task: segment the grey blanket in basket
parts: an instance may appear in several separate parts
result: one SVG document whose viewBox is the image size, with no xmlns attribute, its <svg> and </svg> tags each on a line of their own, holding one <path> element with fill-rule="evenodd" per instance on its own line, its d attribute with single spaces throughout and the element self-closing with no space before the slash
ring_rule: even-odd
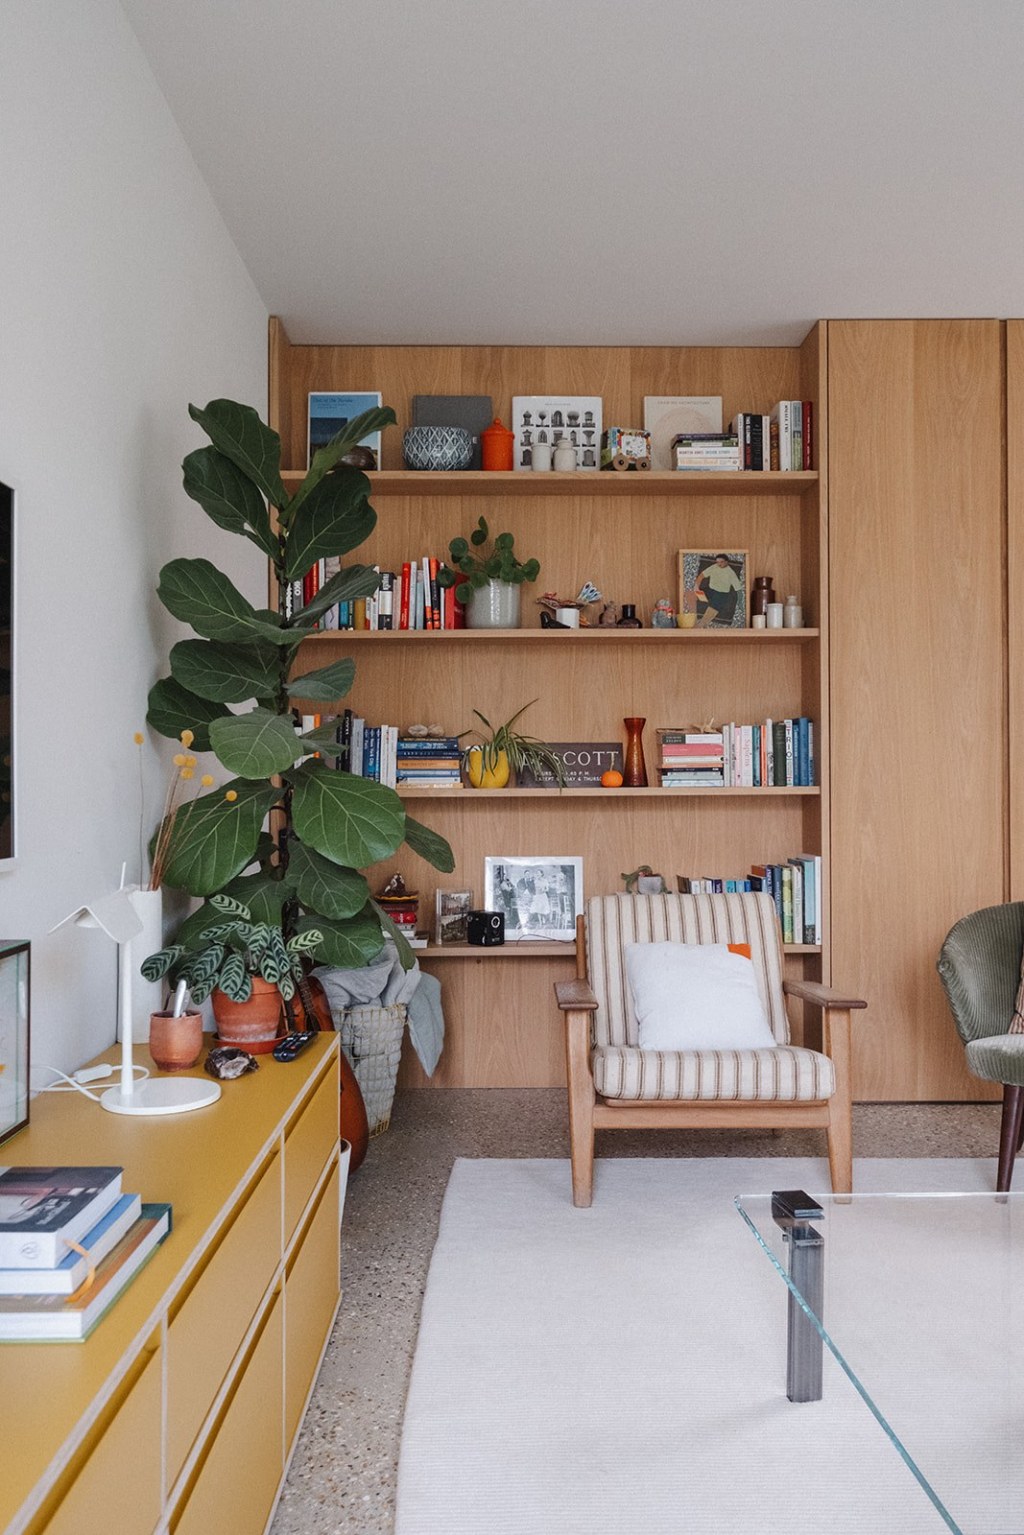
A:
<svg viewBox="0 0 1024 1535">
<path fill-rule="evenodd" d="M 322 983 L 333 1012 L 356 1006 L 405 1004 L 411 1041 L 426 1075 L 432 1075 L 440 1056 L 444 1040 L 444 1024 L 440 983 L 437 978 L 421 971 L 417 961 L 409 971 L 402 970 L 396 945 L 387 939 L 379 957 L 361 970 L 319 966 L 314 973 Z"/>
</svg>

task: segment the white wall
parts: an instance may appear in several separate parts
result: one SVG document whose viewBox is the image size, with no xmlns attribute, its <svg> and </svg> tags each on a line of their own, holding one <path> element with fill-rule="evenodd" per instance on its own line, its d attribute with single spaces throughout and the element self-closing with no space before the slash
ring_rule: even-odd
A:
<svg viewBox="0 0 1024 1535">
<path fill-rule="evenodd" d="M 181 489 L 180 459 L 206 440 L 187 415 L 187 404 L 226 395 L 266 409 L 266 313 L 116 0 L 5 0 L 0 58 L 0 477 L 17 487 L 17 864 L 0 875 L 0 934 L 33 941 L 32 1044 L 34 1061 L 72 1068 L 113 1041 L 117 955 L 103 935 L 70 927 L 51 937 L 48 929 L 78 905 L 115 887 L 124 860 L 138 879 L 141 830 L 147 840 L 157 819 L 172 747 L 145 728 L 146 691 L 165 670 L 168 644 L 186 632 L 166 615 L 154 596 L 158 567 L 175 555 L 205 555 L 226 569 L 251 598 L 265 592 L 265 563 L 253 546 L 216 529 Z M 134 731 L 145 730 L 143 794 Z"/>
</svg>

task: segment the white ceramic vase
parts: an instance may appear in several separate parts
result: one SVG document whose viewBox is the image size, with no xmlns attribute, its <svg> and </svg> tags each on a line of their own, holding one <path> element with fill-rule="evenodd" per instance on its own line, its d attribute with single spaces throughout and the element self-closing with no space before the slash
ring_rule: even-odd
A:
<svg viewBox="0 0 1024 1535">
<path fill-rule="evenodd" d="M 491 579 L 484 587 L 473 590 L 466 606 L 466 626 L 471 629 L 498 628 L 505 629 L 518 628 L 520 621 L 520 585 Z"/>
<path fill-rule="evenodd" d="M 143 924 L 142 932 L 129 941 L 129 956 L 131 968 L 132 1026 L 133 1040 L 137 1043 L 145 1043 L 148 1037 L 151 1015 L 162 1010 L 164 1002 L 164 982 L 148 982 L 141 976 L 140 967 L 143 960 L 163 947 L 163 909 L 161 889 L 152 890 L 133 886 L 130 892 L 130 902 Z"/>
</svg>

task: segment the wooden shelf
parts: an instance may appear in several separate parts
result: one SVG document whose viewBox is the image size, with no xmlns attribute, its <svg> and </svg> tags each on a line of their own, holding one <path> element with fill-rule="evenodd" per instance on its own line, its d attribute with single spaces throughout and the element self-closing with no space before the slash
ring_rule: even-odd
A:
<svg viewBox="0 0 1024 1535">
<path fill-rule="evenodd" d="M 728 472 L 720 471 L 612 472 L 575 471 L 571 473 L 515 471 L 490 472 L 469 470 L 455 472 L 388 470 L 370 472 L 371 495 L 480 496 L 484 495 L 524 497 L 625 495 L 638 498 L 693 494 L 702 495 L 790 496 L 801 494 L 818 485 L 818 471 L 765 472 L 757 471 Z M 286 470 L 281 472 L 286 488 L 296 488 L 305 476 L 306 470 Z"/>
<path fill-rule="evenodd" d="M 781 796 L 820 797 L 820 788 L 816 786 L 765 787 L 731 786 L 670 787 L 650 786 L 643 788 L 565 787 L 524 788 L 516 787 L 492 790 L 433 788 L 412 788 L 403 785 L 397 791 L 403 800 L 436 799 L 451 803 L 472 802 L 493 807 L 503 800 L 555 798 L 563 800 L 573 798 L 633 799 L 637 798 L 700 797 L 726 798 L 759 796 L 773 798 Z"/>
<path fill-rule="evenodd" d="M 530 643 L 538 641 L 559 644 L 709 644 L 804 644 L 819 639 L 818 628 L 766 630 L 745 629 L 717 630 L 651 628 L 637 629 L 591 627 L 584 629 L 546 629 L 538 627 L 512 629 L 398 630 L 345 630 L 313 631 L 303 643 L 335 643 L 353 641 L 359 644 L 431 644 Z"/>
<path fill-rule="evenodd" d="M 420 958 L 452 960 L 485 959 L 571 958 L 575 961 L 576 943 L 540 942 L 527 941 L 494 946 L 440 945 L 432 943 L 423 948 L 416 948 L 412 951 Z M 783 944 L 784 954 L 820 954 L 820 945 Z"/>
</svg>

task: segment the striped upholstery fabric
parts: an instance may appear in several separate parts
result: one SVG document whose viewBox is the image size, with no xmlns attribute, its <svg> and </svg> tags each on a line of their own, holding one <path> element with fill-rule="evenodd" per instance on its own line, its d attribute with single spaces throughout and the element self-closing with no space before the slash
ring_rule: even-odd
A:
<svg viewBox="0 0 1024 1535">
<path fill-rule="evenodd" d="M 594 1043 L 598 1046 L 638 1046 L 639 1038 L 624 967 L 623 948 L 628 942 L 749 943 L 759 992 L 773 1035 L 780 1045 L 788 1045 L 790 1036 L 782 988 L 782 960 L 777 917 L 773 899 L 762 893 L 705 895 L 616 895 L 591 897 L 586 908 L 587 974 L 599 1005 L 594 1017 Z"/>
<path fill-rule="evenodd" d="M 603 1097 L 628 1100 L 749 1101 L 815 1101 L 831 1097 L 836 1087 L 831 1059 L 814 1051 L 791 1046 L 739 1051 L 648 1051 L 626 1046 L 598 1047 L 591 1053 L 595 1086 Z"/>
</svg>

